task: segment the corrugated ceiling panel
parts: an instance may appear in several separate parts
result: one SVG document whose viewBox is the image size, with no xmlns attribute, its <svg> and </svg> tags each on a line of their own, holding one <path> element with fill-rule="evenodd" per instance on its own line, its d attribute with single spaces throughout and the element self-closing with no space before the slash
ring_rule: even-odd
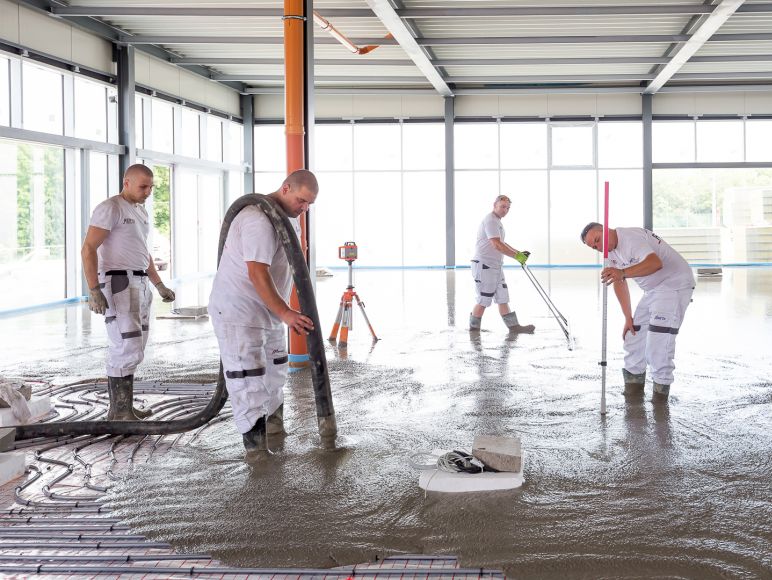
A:
<svg viewBox="0 0 772 580">
<path fill-rule="evenodd" d="M 537 65 L 529 66 L 456 66 L 444 67 L 450 77 L 464 76 L 523 76 L 546 75 L 598 75 L 621 74 L 637 74 L 646 75 L 652 67 L 645 65 L 554 65 L 547 66 Z"/>
<path fill-rule="evenodd" d="M 590 45 L 586 44 L 567 44 L 551 45 L 547 44 L 510 46 L 504 45 L 480 46 L 441 46 L 433 47 L 435 55 L 440 59 L 449 58 L 552 58 L 579 57 L 630 56 L 662 56 L 669 45 L 668 43 L 637 44 L 617 44 L 599 43 Z"/>
<path fill-rule="evenodd" d="M 672 16 L 546 16 L 439 18 L 421 19 L 415 21 L 424 36 L 429 37 L 457 36 L 461 37 L 494 36 L 515 37 L 520 36 L 613 35 L 660 34 L 679 34 L 688 21 L 689 17 L 680 15 Z"/>
<path fill-rule="evenodd" d="M 739 42 L 707 42 L 694 56 L 721 55 L 763 54 L 772 54 L 772 41 L 743 41 Z"/>
<path fill-rule="evenodd" d="M 761 13 L 756 13 L 752 14 L 735 14 L 722 26 L 718 32 L 720 34 L 751 33 L 757 33 L 772 32 L 772 15 Z"/>
</svg>

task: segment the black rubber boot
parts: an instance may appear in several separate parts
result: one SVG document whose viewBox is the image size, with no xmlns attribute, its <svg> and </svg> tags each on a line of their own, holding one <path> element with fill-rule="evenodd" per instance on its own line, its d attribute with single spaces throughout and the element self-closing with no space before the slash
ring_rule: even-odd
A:
<svg viewBox="0 0 772 580">
<path fill-rule="evenodd" d="M 109 410 L 108 408 L 107 420 L 122 421 L 135 421 L 141 419 L 134 413 L 133 404 L 133 375 L 129 375 L 125 377 L 108 377 Z"/>
<path fill-rule="evenodd" d="M 481 317 L 477 317 L 470 313 L 470 317 L 469 328 L 470 331 L 479 331 L 481 328 Z"/>
<path fill-rule="evenodd" d="M 535 326 L 531 324 L 529 325 L 520 325 L 515 311 L 508 312 L 510 313 L 502 315 L 502 319 L 508 328 L 510 332 L 517 333 L 533 333 L 535 329 Z"/>
<path fill-rule="evenodd" d="M 259 418 L 253 427 L 247 432 L 242 435 L 245 449 L 249 453 L 268 453 L 266 437 L 266 420 L 264 416 Z"/>
<path fill-rule="evenodd" d="M 286 435 L 286 432 L 284 428 L 283 415 L 283 404 L 278 407 L 276 411 L 267 418 L 266 425 L 266 433 L 273 435 Z"/>
<path fill-rule="evenodd" d="M 646 373 L 635 374 L 631 373 L 625 369 L 622 370 L 624 382 L 624 396 L 629 397 L 642 397 L 644 390 Z"/>
<path fill-rule="evenodd" d="M 652 396 L 652 402 L 657 403 L 667 403 L 669 398 L 670 385 L 666 385 L 658 383 L 655 380 L 654 384 L 654 388 Z"/>
</svg>

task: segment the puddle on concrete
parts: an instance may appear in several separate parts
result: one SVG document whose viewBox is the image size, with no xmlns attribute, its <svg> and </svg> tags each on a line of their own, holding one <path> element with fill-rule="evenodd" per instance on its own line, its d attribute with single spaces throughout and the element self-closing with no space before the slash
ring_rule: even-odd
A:
<svg viewBox="0 0 772 580">
<path fill-rule="evenodd" d="M 772 271 L 764 270 L 727 270 L 723 280 L 700 283 L 677 344 L 676 375 L 670 407 L 659 409 L 646 400 L 626 403 L 620 393 L 621 351 L 617 335 L 622 323 L 612 296 L 609 308 L 608 416 L 599 415 L 599 294 L 596 271 L 537 272 L 574 327 L 578 347 L 568 352 L 561 332 L 526 281 L 510 281 L 521 321 L 537 324 L 535 335 L 509 336 L 495 313 L 487 312 L 479 337 L 463 330 L 472 298 L 466 271 L 367 272 L 359 283 L 371 320 L 382 339 L 373 349 L 359 314 L 347 354 L 327 348 L 341 443 L 335 452 L 319 448 L 309 371 L 293 374 L 287 390 L 287 437 L 270 443 L 277 454 L 255 467 L 244 464 L 240 438 L 229 422 L 212 426 L 194 444 L 156 457 L 113 491 L 113 505 L 133 530 L 185 550 L 208 552 L 230 564 L 269 567 L 346 565 L 398 553 L 455 554 L 463 567 L 503 568 L 510 577 L 575 578 L 663 576 L 766 578 L 772 568 L 772 433 L 772 364 L 767 359 L 772 327 Z M 468 448 L 477 432 L 521 436 L 526 453 L 525 484 L 520 490 L 474 495 L 423 494 L 407 461 L 412 452 L 437 448 Z M 206 327 L 179 326 L 178 330 L 159 330 L 143 371 L 152 375 L 171 367 L 175 376 L 198 375 L 212 369 L 218 353 Z M 62 349 L 71 355 L 54 364 L 71 374 L 100 368 L 96 339 Z M 331 323 L 344 280 L 338 276 L 318 284 L 318 302 L 323 324 Z M 16 366 L 46 374 L 45 352 Z"/>
</svg>

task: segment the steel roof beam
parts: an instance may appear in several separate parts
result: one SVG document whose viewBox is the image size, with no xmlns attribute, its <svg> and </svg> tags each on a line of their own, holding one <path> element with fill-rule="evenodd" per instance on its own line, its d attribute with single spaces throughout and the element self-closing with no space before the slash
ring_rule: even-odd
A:
<svg viewBox="0 0 772 580">
<path fill-rule="evenodd" d="M 400 18 L 413 19 L 453 17 L 555 16 L 612 15 L 708 15 L 714 11 L 715 6 L 705 5 L 682 4 L 678 5 L 596 6 L 510 6 L 488 7 L 432 8 L 396 8 L 395 12 Z M 86 16 L 90 17 L 131 16 L 273 17 L 281 17 L 284 10 L 277 8 L 256 8 L 234 7 L 208 8 L 204 7 L 108 6 L 51 6 L 50 13 L 60 16 Z M 330 18 L 371 18 L 376 16 L 372 10 L 364 8 L 328 8 L 323 10 L 324 16 Z M 738 11 L 744 13 L 765 13 L 772 12 L 772 3 L 761 3 L 742 6 Z"/>
<path fill-rule="evenodd" d="M 370 77 L 361 75 L 352 76 L 340 75 L 319 75 L 318 73 L 315 77 L 315 82 L 387 83 L 412 83 L 425 84 L 428 82 L 426 78 L 418 75 L 414 76 L 374 76 Z M 210 79 L 218 81 L 266 82 L 273 82 L 284 81 L 284 75 L 230 74 L 214 74 Z"/>
<path fill-rule="evenodd" d="M 177 64 L 224 65 L 284 65 L 284 58 L 257 58 L 225 57 L 173 57 L 170 62 Z M 408 59 L 366 59 L 362 58 L 340 59 L 332 59 L 316 58 L 314 62 L 318 66 L 359 66 L 363 65 L 370 66 L 378 65 L 385 66 L 401 66 L 414 67 L 414 62 Z"/>
<path fill-rule="evenodd" d="M 689 40 L 679 47 L 671 58 L 670 62 L 659 71 L 654 79 L 645 89 L 644 94 L 654 94 L 672 78 L 689 60 L 717 31 L 736 11 L 742 5 L 744 0 L 723 0 L 715 6 L 714 10 L 699 26 L 690 36 Z"/>
<path fill-rule="evenodd" d="M 555 36 L 511 37 L 432 37 L 410 38 L 418 50 L 423 46 L 458 45 L 511 45 L 534 44 L 587 44 L 610 43 L 679 43 L 686 42 L 692 37 L 686 33 L 672 35 L 619 35 L 597 36 Z M 123 35 L 119 41 L 128 44 L 246 44 L 279 45 L 283 44 L 283 37 L 225 36 L 199 36 L 139 35 L 135 36 Z M 772 40 L 772 33 L 738 33 L 734 34 L 718 34 L 711 37 L 709 42 L 731 42 L 761 40 Z M 356 45 L 394 45 L 401 44 L 395 39 L 387 39 L 379 37 L 361 37 L 349 39 Z M 314 44 L 339 44 L 334 38 L 317 37 Z"/>
<path fill-rule="evenodd" d="M 368 5 L 397 42 L 441 96 L 452 96 L 452 92 L 446 83 L 439 71 L 435 68 L 430 59 L 421 47 L 419 41 L 425 39 L 416 39 L 406 25 L 397 14 L 388 0 L 367 0 Z M 354 43 L 358 44 L 377 44 L 375 43 Z"/>
</svg>

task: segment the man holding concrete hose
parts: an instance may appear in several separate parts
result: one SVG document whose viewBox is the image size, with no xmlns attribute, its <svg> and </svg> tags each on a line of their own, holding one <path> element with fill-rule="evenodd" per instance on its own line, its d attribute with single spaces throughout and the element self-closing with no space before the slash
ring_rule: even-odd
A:
<svg viewBox="0 0 772 580">
<path fill-rule="evenodd" d="M 478 229 L 474 257 L 472 261 L 472 273 L 475 281 L 476 295 L 476 302 L 470 315 L 470 330 L 477 331 L 481 329 L 481 319 L 486 308 L 495 301 L 504 322 L 511 332 L 534 332 L 534 325 L 520 325 L 516 313 L 509 308 L 509 294 L 503 270 L 503 256 L 509 256 L 524 265 L 530 253 L 518 251 L 504 241 L 505 231 L 500 220 L 508 214 L 511 204 L 510 198 L 500 194 L 495 200 L 492 212 L 486 215 Z"/>
<path fill-rule="evenodd" d="M 81 251 L 84 274 L 90 290 L 89 307 L 93 312 L 104 315 L 110 344 L 108 348 L 107 365 L 109 404 L 107 420 L 136 420 L 145 418 L 151 414 L 150 410 L 141 411 L 133 407 L 133 380 L 137 366 L 142 362 L 149 333 L 149 321 L 152 293 L 148 280 L 155 286 L 164 302 L 172 302 L 175 298 L 174 292 L 162 283 L 148 249 L 149 218 L 143 204 L 151 194 L 153 187 L 153 171 L 141 164 L 134 164 L 125 171 L 121 193 L 102 202 L 95 208 Z"/>
<path fill-rule="evenodd" d="M 675 340 L 694 291 L 695 281 L 690 267 L 683 257 L 652 231 L 642 228 L 615 228 L 608 231 L 608 266 L 601 271 L 601 281 L 607 285 L 612 284 L 624 315 L 623 340 L 625 355 L 623 374 L 625 386 L 624 395 L 634 397 L 643 395 L 647 364 L 652 369 L 653 387 L 652 402 L 667 402 L 673 380 Z M 591 248 L 603 253 L 603 225 L 591 221 L 581 232 L 581 241 Z M 627 278 L 633 279 L 645 293 L 632 314 Z"/>
<path fill-rule="evenodd" d="M 230 225 L 210 297 L 209 312 L 220 349 L 226 384 L 231 402 L 235 424 L 242 436 L 247 455 L 267 451 L 266 434 L 284 434 L 283 421 L 284 385 L 287 373 L 288 361 L 285 324 L 294 332 L 305 335 L 314 328 L 312 319 L 288 306 L 292 282 L 290 266 L 279 236 L 267 216 L 258 206 L 250 205 L 239 212 Z M 318 195 L 318 183 L 312 172 L 305 170 L 298 170 L 289 175 L 278 190 L 269 195 L 292 221 L 299 236 L 300 230 L 296 218 L 308 210 Z"/>
</svg>

